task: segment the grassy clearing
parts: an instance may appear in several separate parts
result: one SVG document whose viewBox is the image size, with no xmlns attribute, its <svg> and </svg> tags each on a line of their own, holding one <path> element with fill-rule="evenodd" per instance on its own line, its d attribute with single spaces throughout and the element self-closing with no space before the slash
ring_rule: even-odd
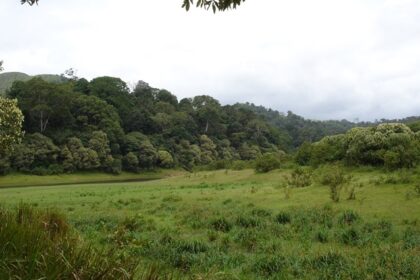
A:
<svg viewBox="0 0 420 280">
<path fill-rule="evenodd" d="M 9 176 L 0 177 L 0 188 L 22 187 L 35 186 L 52 186 L 76 184 L 99 183 L 121 182 L 130 181 L 144 181 L 165 178 L 163 177 L 173 176 L 182 173 L 182 171 L 168 170 L 161 170 L 154 172 L 143 172 L 139 174 L 124 172 L 118 175 L 103 173 L 87 173 L 65 174 L 46 176 L 29 175 L 18 173 L 7 175 Z"/>
<path fill-rule="evenodd" d="M 291 170 L 278 170 L 265 174 L 255 174 L 253 170 L 203 172 L 183 174 L 155 181 L 66 186 L 32 187 L 0 190 L 0 203 L 7 208 L 13 208 L 22 201 L 38 208 L 55 208 L 65 213 L 71 223 L 85 239 L 93 242 L 100 248 L 110 248 L 137 261 L 141 267 L 153 266 L 162 274 L 173 274 L 178 278 L 240 279 L 419 279 L 420 245 L 420 195 L 417 190 L 420 179 L 419 170 L 385 173 L 380 170 L 358 169 L 346 170 L 352 177 L 352 181 L 340 190 L 340 203 L 331 202 L 329 188 L 319 183 L 329 166 L 313 171 L 313 185 L 301 188 L 286 188 Z"/>
</svg>

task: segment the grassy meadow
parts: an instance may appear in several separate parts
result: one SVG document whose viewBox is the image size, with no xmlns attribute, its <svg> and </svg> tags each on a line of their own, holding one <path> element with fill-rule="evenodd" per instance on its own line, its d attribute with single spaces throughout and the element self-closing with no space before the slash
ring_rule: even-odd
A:
<svg viewBox="0 0 420 280">
<path fill-rule="evenodd" d="M 321 184 L 323 175 L 329 172 L 330 166 L 325 166 L 312 171 L 312 183 L 309 187 L 295 188 L 288 187 L 287 178 L 293 169 L 280 169 L 264 174 L 257 174 L 252 170 L 239 170 L 204 171 L 194 173 L 168 172 L 165 178 L 151 181 L 94 183 L 60 186 L 63 182 L 54 177 L 41 177 L 45 187 L 6 188 L 0 189 L 0 205 L 5 209 L 14 209 L 23 202 L 37 209 L 54 209 L 65 215 L 72 226 L 84 241 L 92 242 L 95 248 L 110 249 L 118 254 L 120 258 L 134 260 L 138 266 L 136 278 L 141 279 L 144 271 L 152 269 L 167 278 L 194 279 L 420 279 L 420 169 L 389 172 L 374 168 L 346 169 L 346 173 L 352 176 L 352 180 L 340 189 L 340 202 L 332 202 L 329 188 Z M 17 186 L 24 180 L 21 175 L 1 178 L 0 186 Z M 70 175 L 66 175 L 65 183 L 74 182 Z M 126 174 L 127 180 L 135 179 Z"/>
</svg>

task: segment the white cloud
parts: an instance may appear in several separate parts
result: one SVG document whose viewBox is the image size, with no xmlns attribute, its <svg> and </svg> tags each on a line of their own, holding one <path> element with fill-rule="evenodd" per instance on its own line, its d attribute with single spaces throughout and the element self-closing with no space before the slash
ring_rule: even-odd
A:
<svg viewBox="0 0 420 280">
<path fill-rule="evenodd" d="M 17 0 L 8 0 L 0 2 L 0 55 L 9 71 L 22 71 L 30 74 L 45 73 L 59 73 L 70 67 L 78 68 L 78 75 L 90 78 L 102 75 L 118 76 L 129 82 L 142 79 L 157 87 L 167 88 L 180 97 L 209 94 L 224 102 L 249 101 L 283 111 L 291 110 L 306 117 L 327 119 L 336 118 L 362 119 L 395 118 L 420 114 L 420 2 L 416 0 L 292 0 L 247 1 L 238 10 L 217 14 L 196 10 L 187 13 L 180 8 L 181 0 L 140 1 L 136 0 L 116 0 L 64 1 L 41 0 L 38 7 L 20 6 Z"/>
</svg>

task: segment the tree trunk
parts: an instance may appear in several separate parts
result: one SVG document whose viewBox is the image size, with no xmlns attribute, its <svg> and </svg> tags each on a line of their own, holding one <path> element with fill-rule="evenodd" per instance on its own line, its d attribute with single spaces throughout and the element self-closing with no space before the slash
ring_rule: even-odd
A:
<svg viewBox="0 0 420 280">
<path fill-rule="evenodd" d="M 208 119 L 206 123 L 205 134 L 207 134 L 209 126 L 209 122 Z"/>
</svg>

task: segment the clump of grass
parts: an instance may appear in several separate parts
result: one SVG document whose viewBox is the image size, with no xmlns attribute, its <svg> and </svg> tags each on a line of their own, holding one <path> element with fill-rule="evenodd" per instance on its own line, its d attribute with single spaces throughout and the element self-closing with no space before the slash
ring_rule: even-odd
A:
<svg viewBox="0 0 420 280">
<path fill-rule="evenodd" d="M 410 227 L 406 229 L 403 235 L 403 247 L 406 249 L 413 249 L 417 248 L 420 249 L 420 231 Z"/>
<path fill-rule="evenodd" d="M 283 256 L 279 256 L 277 255 L 275 256 L 266 256 L 258 258 L 255 262 L 253 266 L 253 271 L 261 275 L 268 277 L 275 275 L 278 277 L 286 271 L 288 264 L 287 258 Z"/>
<path fill-rule="evenodd" d="M 251 212 L 252 215 L 260 217 L 269 217 L 271 216 L 271 212 L 267 210 L 263 209 L 256 208 L 258 209 L 253 209 Z"/>
<path fill-rule="evenodd" d="M 103 254 L 80 242 L 79 238 L 72 233 L 66 219 L 60 214 L 54 211 L 37 211 L 26 205 L 20 205 L 16 211 L 1 210 L 0 219 L 0 279 L 42 279 L 46 277 L 50 279 L 129 279 L 133 277 L 134 266 L 128 263 L 123 263 L 111 254 Z"/>
<path fill-rule="evenodd" d="M 357 213 L 352 210 L 346 210 L 340 215 L 338 220 L 340 224 L 345 225 L 351 225 L 358 221 L 360 218 L 360 217 Z"/>
<path fill-rule="evenodd" d="M 211 223 L 210 223 L 213 229 L 217 231 L 225 232 L 229 232 L 231 230 L 232 226 L 231 222 L 229 222 L 226 218 L 222 217 L 214 219 Z"/>
<path fill-rule="evenodd" d="M 350 188 L 348 195 L 347 200 L 356 200 L 355 186 L 354 188 L 354 186 Z"/>
<path fill-rule="evenodd" d="M 162 202 L 177 202 L 182 201 L 182 198 L 179 196 L 169 195 L 171 196 L 167 196 L 162 199 Z"/>
<path fill-rule="evenodd" d="M 321 243 L 327 243 L 329 239 L 329 234 L 327 229 L 323 228 L 321 229 L 320 230 L 316 232 L 315 237 L 316 241 L 320 242 Z"/>
<path fill-rule="evenodd" d="M 242 215 L 236 219 L 236 225 L 241 226 L 239 227 L 249 228 L 261 226 L 262 224 L 261 220 L 255 217 L 249 217 Z"/>
<path fill-rule="evenodd" d="M 337 279 L 341 279 L 340 274 L 348 265 L 348 261 L 345 257 L 340 254 L 336 252 L 330 251 L 329 253 L 323 254 L 312 259 L 311 264 L 312 262 L 312 267 L 318 271 L 324 272 L 325 273 L 330 276 L 334 275 Z M 327 279 L 329 278 L 331 277 L 327 277 Z"/>
<path fill-rule="evenodd" d="M 196 240 L 188 241 L 183 240 L 183 241 L 178 242 L 178 243 L 176 246 L 177 251 L 180 253 L 186 253 L 197 254 L 199 253 L 206 252 L 209 248 L 207 244 L 201 241 Z"/>
<path fill-rule="evenodd" d="M 281 212 L 276 215 L 276 222 L 280 224 L 287 224 L 291 222 L 291 215 L 287 212 Z"/>
<path fill-rule="evenodd" d="M 261 232 L 255 229 L 251 228 L 252 229 L 241 229 L 238 231 L 236 231 L 233 240 L 244 248 L 249 251 L 254 251 L 257 247 L 259 243 L 259 239 L 260 235 Z"/>
<path fill-rule="evenodd" d="M 347 245 L 352 245 L 354 246 L 359 244 L 361 240 L 361 235 L 358 229 L 352 227 L 350 228 L 345 230 L 341 235 L 341 242 Z"/>
<path fill-rule="evenodd" d="M 383 220 L 380 221 L 366 224 L 363 227 L 363 232 L 367 234 L 374 235 L 378 239 L 382 241 L 383 240 L 390 237 L 392 235 L 393 231 L 393 226 L 391 222 Z"/>
<path fill-rule="evenodd" d="M 232 203 L 234 201 L 231 199 L 227 199 L 223 201 L 222 204 L 225 205 Z"/>
</svg>

